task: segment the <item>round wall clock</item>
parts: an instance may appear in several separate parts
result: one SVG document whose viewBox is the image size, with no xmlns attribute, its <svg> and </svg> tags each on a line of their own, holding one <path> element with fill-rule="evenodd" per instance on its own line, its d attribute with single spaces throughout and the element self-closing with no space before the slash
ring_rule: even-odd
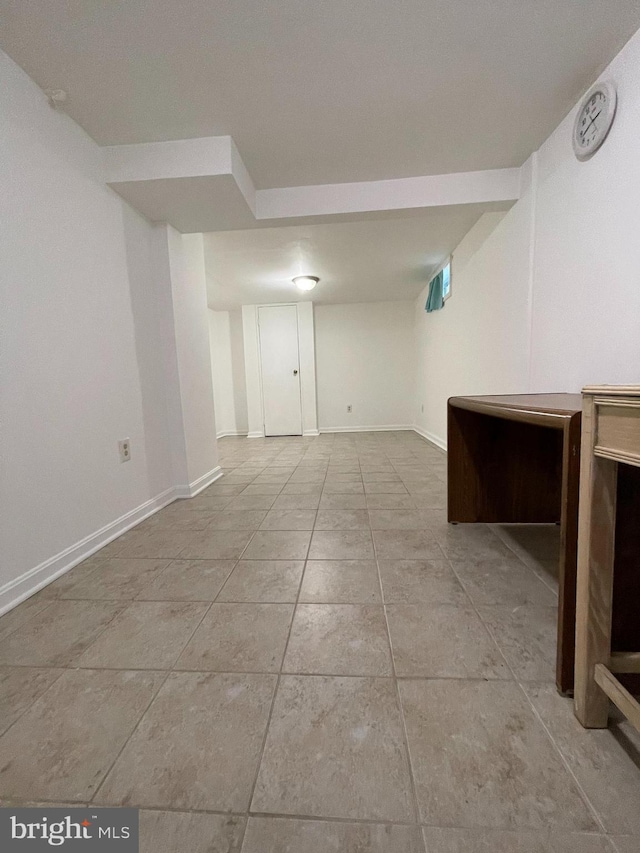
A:
<svg viewBox="0 0 640 853">
<path fill-rule="evenodd" d="M 616 89 L 612 83 L 601 82 L 594 85 L 583 98 L 577 114 L 573 130 L 573 146 L 576 157 L 582 161 L 587 160 L 600 148 L 607 136 L 614 120 L 617 100 Z"/>
</svg>

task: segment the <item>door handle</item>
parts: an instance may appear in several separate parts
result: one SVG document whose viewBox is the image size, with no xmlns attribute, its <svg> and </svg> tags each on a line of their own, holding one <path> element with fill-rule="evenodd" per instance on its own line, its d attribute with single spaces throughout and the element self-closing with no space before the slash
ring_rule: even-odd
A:
<svg viewBox="0 0 640 853">
<path fill-rule="evenodd" d="M 296 369 L 293 370 L 293 374 L 294 376 L 298 375 L 298 370 Z"/>
</svg>

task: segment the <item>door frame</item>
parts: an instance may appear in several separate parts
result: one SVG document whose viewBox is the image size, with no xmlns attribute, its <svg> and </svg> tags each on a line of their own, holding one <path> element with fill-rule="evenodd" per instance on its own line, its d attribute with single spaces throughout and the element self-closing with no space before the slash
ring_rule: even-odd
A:
<svg viewBox="0 0 640 853">
<path fill-rule="evenodd" d="M 247 438 L 264 438 L 264 421 L 258 321 L 258 308 L 279 305 L 296 305 L 298 320 L 298 337 L 299 343 L 303 432 L 304 437 L 318 436 L 317 381 L 315 346 L 314 303 L 310 300 L 299 300 L 295 302 L 282 302 L 245 304 L 241 305 L 247 403 L 248 429 Z"/>
<path fill-rule="evenodd" d="M 302 373 L 300 351 L 300 340 L 299 315 L 297 303 L 271 303 L 256 306 L 256 316 L 259 376 L 261 415 L 263 433 L 265 437 L 281 437 L 279 436 L 267 436 L 265 418 L 265 409 L 263 375 L 260 320 L 260 309 L 269 308 L 294 307 L 296 312 L 296 338 L 298 357 L 298 394 L 300 409 L 300 432 L 289 434 L 295 437 L 304 436 L 304 415 L 302 385 Z"/>
</svg>

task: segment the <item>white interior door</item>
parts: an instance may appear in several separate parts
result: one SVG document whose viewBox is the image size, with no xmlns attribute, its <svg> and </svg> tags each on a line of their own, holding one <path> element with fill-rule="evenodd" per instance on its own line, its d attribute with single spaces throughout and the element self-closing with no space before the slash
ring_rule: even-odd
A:
<svg viewBox="0 0 640 853">
<path fill-rule="evenodd" d="M 261 366 L 265 436 L 302 435 L 302 420 L 300 387 L 297 309 L 295 305 L 285 306 L 265 306 L 258 309 Z"/>
</svg>

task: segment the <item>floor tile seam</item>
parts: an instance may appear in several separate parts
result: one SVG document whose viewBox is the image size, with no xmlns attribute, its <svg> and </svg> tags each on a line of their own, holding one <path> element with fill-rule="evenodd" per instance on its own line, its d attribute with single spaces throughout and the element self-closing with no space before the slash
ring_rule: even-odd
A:
<svg viewBox="0 0 640 853">
<path fill-rule="evenodd" d="M 525 607 L 537 607 L 552 610 L 557 613 L 557 607 L 550 605 L 533 605 L 527 603 L 513 607 L 510 605 L 480 605 L 484 609 L 493 609 L 498 608 L 513 611 Z M 506 656 L 502 650 L 500 643 L 489 622 L 485 619 L 480 611 L 479 607 L 475 607 L 478 616 L 491 636 L 494 642 L 500 649 L 506 661 Z M 538 678 L 532 679 L 520 677 L 516 673 L 515 668 L 509 664 L 509 668 L 512 673 L 515 680 L 518 684 L 539 683 L 545 680 Z"/>
<path fill-rule="evenodd" d="M 111 623 L 123 616 L 137 603 L 152 603 L 159 604 L 163 603 L 172 604 L 210 604 L 214 601 L 207 599 L 203 601 L 189 600 L 156 599 L 144 600 L 136 598 L 129 599 L 95 598 L 89 599 L 61 598 L 60 601 L 67 601 L 86 602 L 101 601 L 116 604 L 121 604 L 124 608 L 113 617 L 104 629 L 80 654 L 81 657 L 92 648 L 106 630 L 111 627 Z M 80 658 L 72 661 L 72 664 L 77 664 Z"/>
<path fill-rule="evenodd" d="M 552 680 L 545 681 L 544 679 L 518 680 L 514 679 L 458 676 L 418 675 L 419 674 L 399 675 L 363 674 L 336 672 L 309 672 L 294 670 L 288 670 L 283 667 L 281 675 L 303 677 L 376 679 L 389 680 L 394 679 L 399 682 L 412 681 L 456 682 L 460 681 L 484 683 L 515 683 L 520 685 L 553 684 Z M 277 675 L 279 670 L 249 669 L 210 669 L 199 667 L 189 668 L 174 666 L 170 669 L 158 666 L 141 667 L 129 666 L 110 666 L 93 664 L 89 666 L 45 667 L 34 665 L 11 665 L 7 668 L 24 670 L 35 669 L 62 669 L 60 676 L 67 672 L 84 671 L 126 672 L 143 673 L 155 672 L 163 674 L 180 673 L 184 674 L 197 673 L 208 675 Z M 287 606 L 294 606 L 292 602 L 287 602 Z"/>
<path fill-rule="evenodd" d="M 219 596 L 222 594 L 224 589 L 232 576 L 236 570 L 241 560 L 239 558 L 234 561 L 233 566 L 224 581 L 211 603 L 218 603 Z"/>
<path fill-rule="evenodd" d="M 43 597 L 46 603 L 43 608 L 39 610 L 35 613 L 29 616 L 22 622 L 12 629 L 0 639 L 0 644 L 5 642 L 7 640 L 17 631 L 24 627 L 36 617 L 41 615 L 55 603 L 60 598 L 54 597 Z M 7 615 L 18 608 L 29 599 L 25 599 L 25 601 L 17 605 L 5 614 L 3 616 Z M 46 585 L 43 590 L 47 588 Z M 37 591 L 41 592 L 42 590 Z"/>
<path fill-rule="evenodd" d="M 398 711 L 400 716 L 401 728 L 405 754 L 409 775 L 414 818 L 419 822 L 421 814 L 418 801 L 417 790 L 405 716 L 400 693 L 392 641 L 386 606 L 384 604 L 384 594 L 379 562 L 379 555 L 375 540 L 372 534 L 374 555 L 377 571 L 379 588 L 381 597 L 386 630 L 387 640 L 392 667 L 392 678 Z"/>
<path fill-rule="evenodd" d="M 533 566 L 529 565 L 525 561 L 524 565 L 546 586 L 558 602 L 559 600 L 559 582 L 555 586 L 550 582 L 548 577 Z"/>
<path fill-rule="evenodd" d="M 78 659 L 74 660 L 66 669 L 89 670 L 93 669 L 115 671 L 146 671 L 171 672 L 180 657 L 210 610 L 215 600 L 194 601 L 190 600 L 155 599 L 147 602 L 133 599 L 128 601 L 123 610 L 115 616 L 105 628 L 86 649 L 82 651 Z M 136 603 L 196 604 L 207 604 L 200 618 L 186 641 L 182 646 L 170 667 L 144 667 L 138 668 L 124 667 L 84 666 L 80 665 L 80 658 L 94 646 L 113 621 L 122 616 Z"/>
<path fill-rule="evenodd" d="M 138 729 L 153 703 L 171 675 L 171 671 L 154 670 L 164 675 L 143 711 L 140 715 L 136 723 L 118 751 L 114 759 L 110 764 L 96 788 L 92 796 L 88 801 L 89 804 L 94 804 L 97 797 L 107 779 L 132 738 Z"/>
<path fill-rule="evenodd" d="M 607 829 L 603 818 L 587 793 L 570 764 L 563 751 L 547 724 L 526 691 L 523 685 L 528 682 L 523 682 L 516 680 L 518 688 L 538 721 L 543 728 L 570 777 L 573 781 L 589 813 L 599 828 L 602 834 L 607 834 Z"/>
<path fill-rule="evenodd" d="M 306 600 L 301 598 L 298 602 L 299 605 L 324 607 L 322 606 L 339 607 L 352 607 L 376 609 L 382 608 L 385 604 L 381 601 L 328 601 Z"/>
<path fill-rule="evenodd" d="M 309 541 L 303 567 L 298 585 L 296 600 L 292 611 L 291 618 L 277 676 L 262 740 L 261 747 L 258 755 L 254 777 L 247 803 L 247 810 L 250 811 L 262 764 L 267 741 L 280 684 L 285 657 L 287 652 L 297 610 L 298 602 L 306 568 L 311 539 L 309 536 Z M 246 825 L 243 835 L 243 844 L 246 831 Z"/>
<path fill-rule="evenodd" d="M 615 841 L 621 839 L 626 839 L 631 838 L 635 840 L 636 836 L 621 836 L 614 833 L 603 836 L 606 838 L 608 845 L 607 849 L 608 853 L 623 853 L 621 849 Z"/>
<path fill-rule="evenodd" d="M 489 526 L 493 534 L 516 558 L 524 567 L 535 575 L 557 598 L 558 596 L 558 590 L 553 587 L 543 575 L 538 574 L 533 567 L 529 565 L 515 549 L 498 533 L 492 528 L 497 525 L 490 524 Z"/>
<path fill-rule="evenodd" d="M 183 645 L 175 659 L 169 671 L 173 672 L 180 658 L 191 642 L 196 633 L 213 607 L 214 602 L 210 602 L 208 606 L 203 613 L 200 619 L 191 633 L 187 641 Z"/>
<path fill-rule="evenodd" d="M 189 561 L 182 561 L 175 559 L 170 562 L 168 566 L 161 570 L 157 578 L 155 578 L 136 596 L 132 600 L 133 602 L 142 601 L 146 601 L 150 602 L 157 601 L 166 601 L 174 603 L 187 603 L 191 602 L 198 603 L 213 603 L 220 592 L 222 587 L 213 598 L 199 599 L 184 599 L 164 598 L 160 599 L 146 598 L 141 597 L 145 591 L 147 589 L 154 584 L 172 567 L 174 563 L 181 562 L 191 562 Z M 233 565 L 223 584 L 224 585 L 235 568 L 238 562 L 232 559 Z"/>
<path fill-rule="evenodd" d="M 307 822 L 334 823 L 347 825 L 352 824 L 367 826 L 373 825 L 387 827 L 401 827 L 422 829 L 422 824 L 417 821 L 410 821 L 392 820 L 381 818 L 367 818 L 319 815 L 301 813 L 253 811 L 251 809 L 246 813 L 248 818 L 296 820 Z"/>
<path fill-rule="evenodd" d="M 554 828 L 548 827 L 538 828 L 529 826 L 515 827 L 511 825 L 480 826 L 474 825 L 430 823 L 421 820 L 420 826 L 427 829 L 460 830 L 472 831 L 501 832 L 508 832 L 517 834 L 530 835 L 534 837 L 547 837 L 555 835 L 568 835 L 585 836 L 597 838 L 608 838 L 615 834 L 592 830 L 585 830 L 566 828 Z"/>
<path fill-rule="evenodd" d="M 473 607 L 477 615 L 499 652 L 512 676 L 514 682 L 538 721 L 559 758 L 572 779 L 589 813 L 602 832 L 606 832 L 604 824 L 599 814 L 585 792 L 555 739 L 528 695 L 521 682 L 492 635 L 476 606 L 469 595 Z M 450 561 L 449 560 L 452 569 L 458 578 L 459 582 L 462 583 Z"/>
<path fill-rule="evenodd" d="M 244 555 L 255 537 L 257 531 L 252 531 L 250 536 L 244 548 L 237 557 L 237 562 L 242 561 Z"/>
<path fill-rule="evenodd" d="M 240 561 L 240 557 L 217 558 L 203 557 L 176 557 L 174 561 L 185 562 L 200 562 L 223 561 Z M 256 531 L 241 530 L 239 531 L 225 531 L 227 532 L 240 532 L 247 533 Z M 200 533 L 205 531 L 196 531 Z M 139 558 L 131 558 L 135 560 Z M 165 558 L 157 558 L 161 560 Z M 225 532 L 223 531 L 217 531 L 220 532 Z"/>
<path fill-rule="evenodd" d="M 483 624 L 486 624 L 477 608 L 470 604 L 454 601 L 429 602 L 425 601 L 385 600 L 383 604 L 389 607 L 415 607 L 427 612 L 434 610 L 444 610 L 472 612 L 479 617 Z M 552 611 L 556 610 L 553 606 L 529 605 L 519 605 L 515 607 L 508 605 L 492 605 L 488 606 L 480 605 L 485 609 L 491 609 L 514 610 L 523 607 L 531 606 Z M 491 630 L 487 624 L 487 629 L 493 638 Z"/>
<path fill-rule="evenodd" d="M 64 668 L 69 669 L 77 668 L 78 660 L 88 651 L 89 651 L 116 619 L 125 613 L 133 601 L 120 602 L 107 599 L 106 602 L 117 604 L 119 603 L 123 605 L 122 608 L 112 615 L 104 626 L 95 636 L 87 646 L 72 656 L 71 660 L 68 661 Z M 78 600 L 72 599 L 55 599 L 55 601 L 88 601 L 83 599 Z M 58 668 L 53 666 L 49 668 Z"/>
<path fill-rule="evenodd" d="M 467 588 L 465 583 L 456 570 L 454 563 L 458 562 L 463 563 L 468 561 L 462 560 L 454 560 L 448 557 L 444 553 L 444 558 L 448 563 L 465 592 L 475 608 L 492 608 L 501 607 L 514 609 L 527 606 L 553 609 L 557 609 L 557 603 L 551 604 L 541 604 L 529 601 L 525 601 L 515 605 L 495 601 L 489 604 L 480 604 L 476 605 L 472 597 Z M 485 621 L 480 613 L 478 613 L 483 622 Z M 526 566 L 526 568 L 532 571 L 530 567 Z"/>
<path fill-rule="evenodd" d="M 45 696 L 66 673 L 68 669 L 63 667 L 54 680 L 46 687 L 44 691 L 27 704 L 27 705 L 0 736 L 0 743 L 13 727 L 33 706 L 37 702 Z M 19 669 L 49 669 L 54 670 L 59 668 L 57 667 L 12 667 Z"/>
<path fill-rule="evenodd" d="M 504 663 L 508 671 L 511 675 L 511 679 L 506 679 L 510 681 L 512 680 L 517 683 L 518 680 L 514 671 L 503 652 L 501 647 L 496 640 L 481 615 L 476 604 L 464 585 L 461 579 L 455 569 L 451 561 L 445 556 L 445 558 L 458 581 L 464 590 L 469 600 L 471 608 L 479 621 L 484 631 L 497 651 Z"/>
<path fill-rule="evenodd" d="M 528 602 L 522 605 L 518 605 L 517 610 L 523 607 L 557 611 L 557 605 L 552 605 L 532 604 Z M 537 678 L 533 679 L 516 676 L 516 680 L 520 685 L 536 683 L 547 683 L 545 679 Z M 482 605 L 488 609 L 504 608 L 507 609 L 515 609 L 517 608 L 511 608 L 507 605 L 493 604 L 495 605 Z M 549 683 L 553 683 L 555 686 L 555 676 L 548 679 Z M 481 614 L 479 618 L 483 618 Z"/>
<path fill-rule="evenodd" d="M 462 578 L 458 573 L 455 568 L 454 562 L 467 562 L 465 561 L 455 561 L 449 558 L 444 551 L 441 546 L 440 546 L 444 559 L 453 573 L 468 599 L 471 608 L 474 609 L 484 625 L 484 620 L 478 610 L 478 605 L 475 604 L 472 596 Z M 479 605 L 482 606 L 501 606 L 496 604 L 490 605 Z"/>
<path fill-rule="evenodd" d="M 341 600 L 331 601 L 301 598 L 298 604 L 362 607 L 421 607 L 427 610 L 439 608 L 445 608 L 471 610 L 470 606 L 448 601 L 436 602 L 413 602 L 402 599 L 383 599 L 379 601 L 347 601 Z M 275 599 L 253 598 L 220 599 L 224 586 L 215 598 L 137 598 L 127 601 L 131 604 L 219 604 L 295 604 L 295 599 Z M 374 562 L 368 558 L 357 558 L 341 560 L 269 560 L 264 562 L 276 562 L 316 563 L 329 562 L 333 563 Z M 48 665 L 0 663 L 0 667 L 4 666 L 13 667 L 39 667 L 43 669 L 57 669 L 58 667 Z M 99 598 L 67 598 L 63 601 L 98 601 L 117 602 L 123 599 Z M 512 610 L 511 605 L 487 605 L 486 609 Z M 544 610 L 556 610 L 552 605 L 518 605 L 525 607 L 529 606 Z M 243 560 L 245 563 L 262 561 Z M 526 681 L 541 679 L 520 679 Z"/>
</svg>

